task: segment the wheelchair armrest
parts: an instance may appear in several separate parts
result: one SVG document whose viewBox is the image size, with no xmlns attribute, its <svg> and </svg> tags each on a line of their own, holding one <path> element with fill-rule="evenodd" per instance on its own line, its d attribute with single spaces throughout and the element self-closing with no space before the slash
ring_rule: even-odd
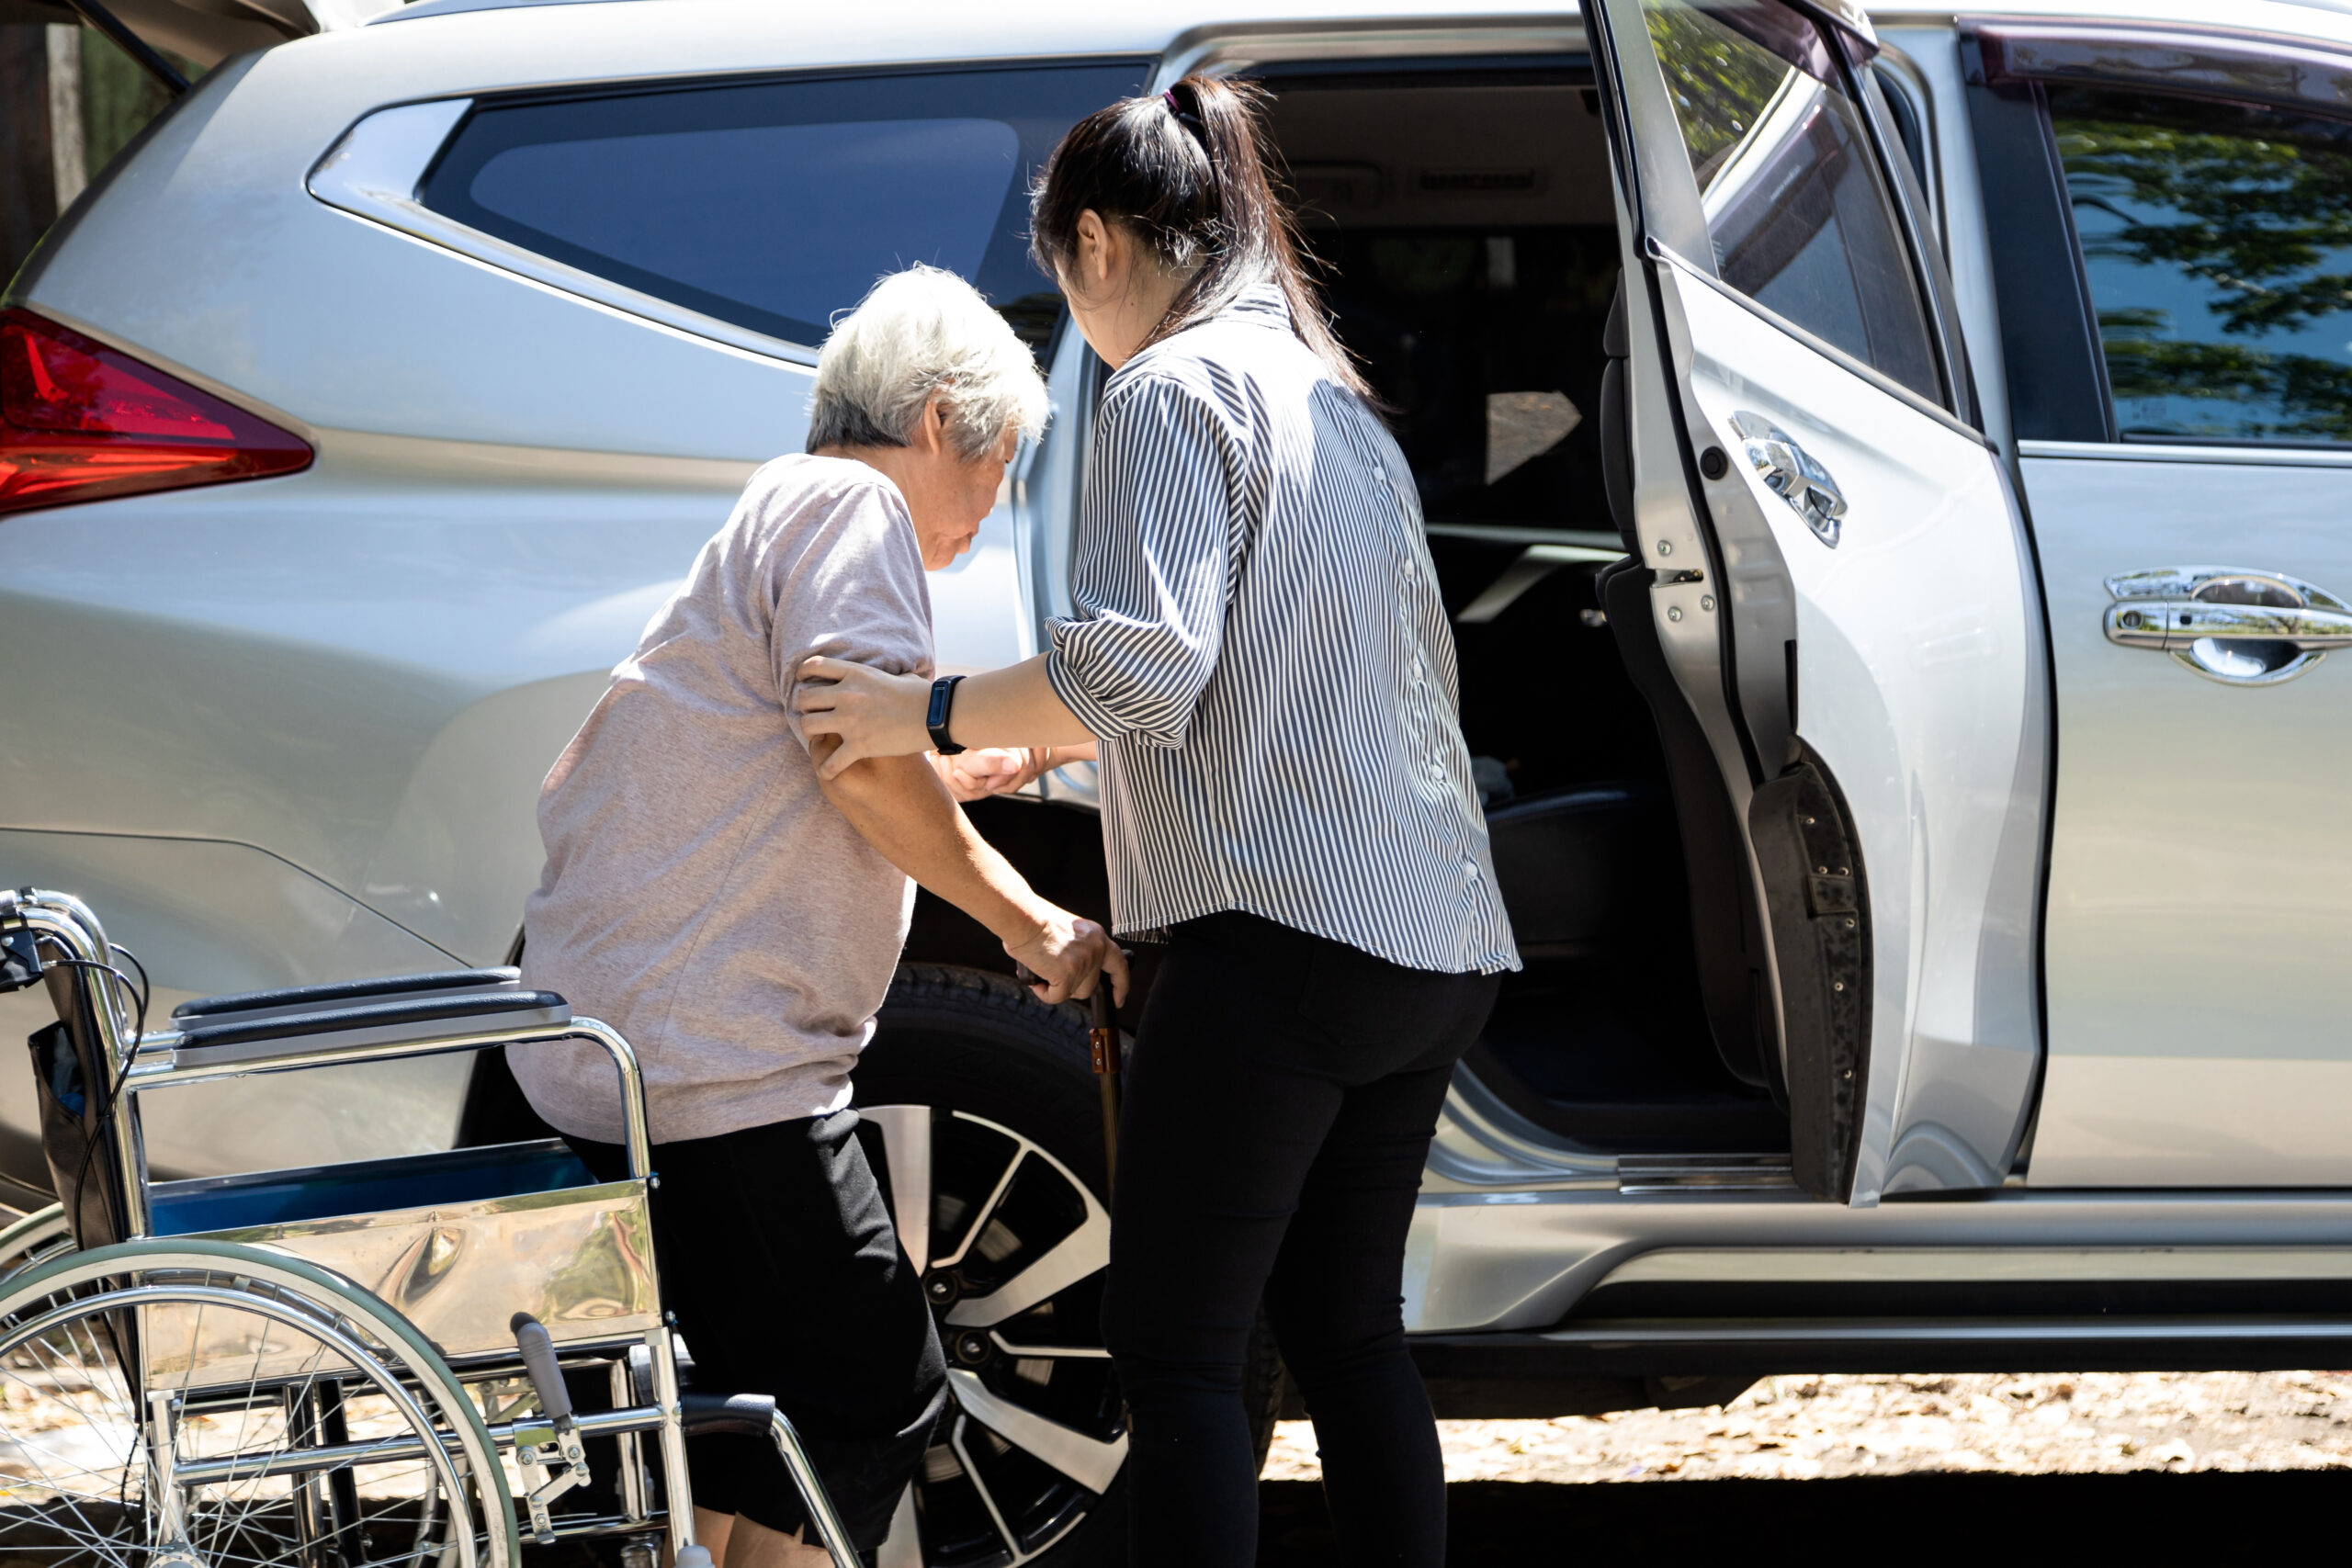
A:
<svg viewBox="0 0 2352 1568">
<path fill-rule="evenodd" d="M 566 1024 L 572 1021 L 570 1006 L 558 993 L 502 987 L 496 989 L 422 994 L 338 1007 L 239 1014 L 184 1027 L 172 1053 L 175 1066 L 185 1068 L 250 1063 L 258 1066 L 274 1058 L 305 1055 L 325 1047 L 388 1044 L 491 1032 Z"/>
<path fill-rule="evenodd" d="M 176 1020 L 253 1013 L 272 1010 L 314 1011 L 334 1004 L 454 990 L 479 991 L 518 983 L 520 970 L 511 967 L 458 970 L 325 983 L 214 996 L 185 1001 L 174 1009 L 172 1017 Z"/>
</svg>

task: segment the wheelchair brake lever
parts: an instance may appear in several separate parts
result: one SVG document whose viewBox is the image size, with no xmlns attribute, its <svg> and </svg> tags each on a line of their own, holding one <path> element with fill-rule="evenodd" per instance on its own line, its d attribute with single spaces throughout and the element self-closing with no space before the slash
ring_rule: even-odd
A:
<svg viewBox="0 0 2352 1568">
<path fill-rule="evenodd" d="M 542 1324 L 527 1313 L 516 1313 L 510 1322 L 527 1375 L 548 1426 L 516 1428 L 516 1461 L 526 1470 L 545 1469 L 548 1478 L 525 1495 L 536 1543 L 546 1546 L 555 1540 L 548 1504 L 555 1498 L 590 1481 L 591 1473 L 550 1336 Z"/>
</svg>

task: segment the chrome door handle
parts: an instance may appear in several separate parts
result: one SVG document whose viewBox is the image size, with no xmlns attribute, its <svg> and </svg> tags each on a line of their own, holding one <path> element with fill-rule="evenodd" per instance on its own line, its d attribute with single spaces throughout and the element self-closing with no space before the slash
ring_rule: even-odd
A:
<svg viewBox="0 0 2352 1568">
<path fill-rule="evenodd" d="M 2102 616 L 2105 636 L 2117 645 L 2165 651 L 2198 674 L 2229 684 L 2267 685 L 2289 680 L 2311 668 L 2330 649 L 2352 647 L 2352 605 L 2305 581 L 2270 571 L 2199 567 L 2141 571 L 2105 580 L 2112 601 Z"/>
<path fill-rule="evenodd" d="M 1745 411 L 1734 413 L 1732 423 L 1742 438 L 1745 453 L 1766 486 L 1787 501 L 1823 543 L 1833 548 L 1838 545 L 1847 502 L 1827 470 L 1788 434 L 1761 415 Z"/>
</svg>

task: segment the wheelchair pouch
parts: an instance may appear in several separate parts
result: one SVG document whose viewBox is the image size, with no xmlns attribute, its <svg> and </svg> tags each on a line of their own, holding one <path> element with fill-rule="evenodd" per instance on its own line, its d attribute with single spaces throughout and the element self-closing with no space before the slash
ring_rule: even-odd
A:
<svg viewBox="0 0 2352 1568">
<path fill-rule="evenodd" d="M 41 1145 L 54 1190 L 62 1203 L 78 1247 L 86 1249 L 122 1239 L 121 1209 L 116 1199 L 119 1179 L 109 1149 L 104 1145 L 107 1112 L 103 1084 L 95 1087 L 67 1024 L 59 1021 L 28 1037 L 40 1105 Z"/>
</svg>

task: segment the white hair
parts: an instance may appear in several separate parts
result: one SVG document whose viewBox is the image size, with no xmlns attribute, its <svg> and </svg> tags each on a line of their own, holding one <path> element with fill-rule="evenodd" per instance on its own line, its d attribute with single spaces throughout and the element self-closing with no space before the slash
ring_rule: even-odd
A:
<svg viewBox="0 0 2352 1568">
<path fill-rule="evenodd" d="M 821 349 L 809 406 L 808 451 L 830 446 L 906 446 L 932 391 L 944 391 L 949 445 L 963 457 L 974 460 L 992 450 L 1011 428 L 1032 439 L 1042 432 L 1048 412 L 1046 389 L 1031 352 L 971 285 L 953 272 L 922 265 L 882 277 L 855 309 L 837 322 Z"/>
</svg>

